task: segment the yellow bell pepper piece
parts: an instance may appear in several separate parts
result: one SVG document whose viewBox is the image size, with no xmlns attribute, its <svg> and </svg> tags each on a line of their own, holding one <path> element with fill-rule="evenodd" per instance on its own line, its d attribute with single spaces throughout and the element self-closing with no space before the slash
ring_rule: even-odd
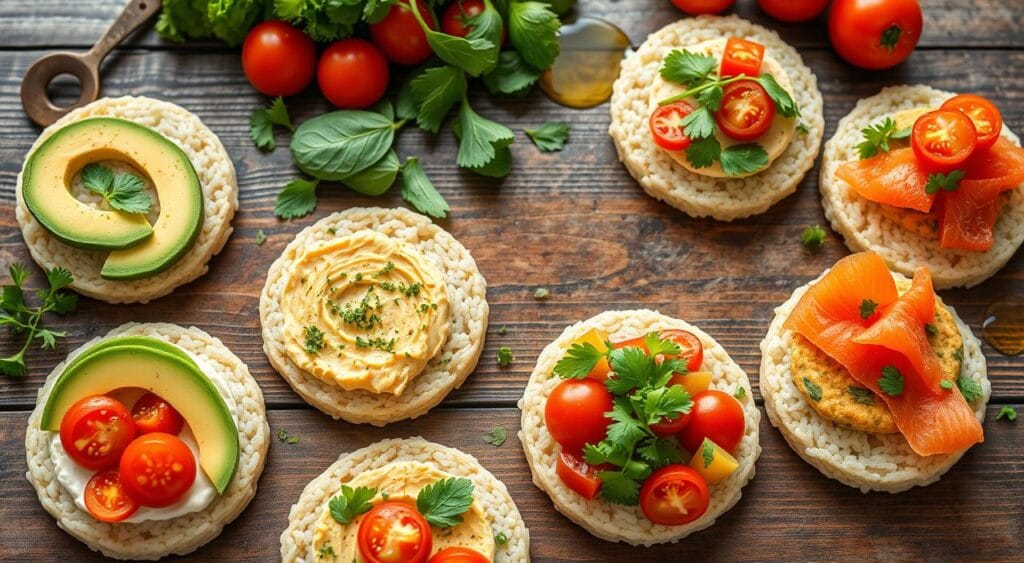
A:
<svg viewBox="0 0 1024 563">
<path fill-rule="evenodd" d="M 691 396 L 704 391 L 708 390 L 712 377 L 711 372 L 700 371 L 698 372 L 693 372 L 683 375 L 674 376 L 671 383 L 682 385 Z"/>
<path fill-rule="evenodd" d="M 738 467 L 738 461 L 726 451 L 706 437 L 701 446 L 693 456 L 689 465 L 704 477 L 709 486 L 718 483 L 733 473 Z"/>
</svg>

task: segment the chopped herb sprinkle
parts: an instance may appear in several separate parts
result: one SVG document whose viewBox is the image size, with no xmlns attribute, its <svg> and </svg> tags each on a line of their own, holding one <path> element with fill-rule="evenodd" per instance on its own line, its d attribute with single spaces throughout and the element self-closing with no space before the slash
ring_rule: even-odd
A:
<svg viewBox="0 0 1024 563">
<path fill-rule="evenodd" d="M 317 355 L 324 346 L 324 334 L 318 327 L 311 325 L 304 327 L 304 348 L 306 352 L 312 355 Z"/>
<path fill-rule="evenodd" d="M 868 405 L 875 405 L 874 393 L 867 389 L 854 386 L 848 386 L 847 391 L 857 403 Z"/>
<path fill-rule="evenodd" d="M 300 442 L 300 438 L 294 435 L 290 435 L 286 429 L 282 428 L 277 431 L 277 437 L 282 443 L 291 444 L 296 444 Z"/>
<path fill-rule="evenodd" d="M 550 297 L 550 290 L 545 287 L 540 287 L 535 290 L 534 295 L 534 299 L 542 300 L 546 299 Z"/>
<path fill-rule="evenodd" d="M 1003 406 L 1000 410 L 996 416 L 996 420 L 1000 420 L 1003 419 L 1012 422 L 1016 420 L 1017 416 L 1017 412 L 1013 407 L 1007 406 Z"/>
<path fill-rule="evenodd" d="M 804 376 L 803 380 L 804 386 L 809 396 L 816 402 L 822 400 L 822 391 L 821 387 L 816 384 L 808 378 Z"/>
<path fill-rule="evenodd" d="M 503 367 L 507 367 L 511 364 L 513 357 L 513 353 L 510 347 L 500 347 L 497 352 L 497 362 L 499 366 Z"/>
<path fill-rule="evenodd" d="M 503 426 L 495 425 L 490 431 L 484 435 L 484 441 L 496 447 L 500 447 L 507 440 L 507 431 Z"/>
</svg>

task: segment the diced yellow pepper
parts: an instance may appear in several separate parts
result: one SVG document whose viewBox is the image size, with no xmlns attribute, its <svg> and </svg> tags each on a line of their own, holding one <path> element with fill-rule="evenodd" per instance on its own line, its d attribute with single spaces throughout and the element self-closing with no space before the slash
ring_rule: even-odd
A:
<svg viewBox="0 0 1024 563">
<path fill-rule="evenodd" d="M 712 378 L 711 372 L 699 371 L 673 377 L 672 383 L 682 385 L 691 396 L 695 395 L 708 389 Z"/>
<path fill-rule="evenodd" d="M 609 335 L 605 332 L 597 329 L 591 329 L 575 341 L 574 344 L 592 344 L 599 352 L 606 352 L 608 349 L 607 343 Z M 611 368 L 606 358 L 601 358 L 590 372 L 587 377 L 600 380 L 606 380 Z"/>
<path fill-rule="evenodd" d="M 738 461 L 726 451 L 706 437 L 700 448 L 694 453 L 689 466 L 702 475 L 708 484 L 712 485 L 722 481 L 734 472 L 738 467 Z"/>
</svg>

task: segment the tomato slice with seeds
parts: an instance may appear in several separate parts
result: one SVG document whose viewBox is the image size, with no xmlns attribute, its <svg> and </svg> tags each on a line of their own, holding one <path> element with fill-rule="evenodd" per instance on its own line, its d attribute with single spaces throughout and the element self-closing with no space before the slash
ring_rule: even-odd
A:
<svg viewBox="0 0 1024 563">
<path fill-rule="evenodd" d="M 720 76 L 724 78 L 734 76 L 745 75 L 751 77 L 759 76 L 763 60 L 765 49 L 763 45 L 755 42 L 731 36 L 727 41 L 723 54 L 720 70 Z"/>
<path fill-rule="evenodd" d="M 776 114 L 775 105 L 765 90 L 758 82 L 751 80 L 741 80 L 727 85 L 723 88 L 723 96 L 719 110 L 714 115 L 717 124 L 726 135 L 736 140 L 745 141 L 756 139 L 766 133 L 771 126 Z"/>
<path fill-rule="evenodd" d="M 973 94 L 959 94 L 943 103 L 940 109 L 960 112 L 967 116 L 975 126 L 977 137 L 977 150 L 984 150 L 993 146 L 1000 136 L 1003 123 L 1000 111 L 988 100 L 981 96 Z"/>
<path fill-rule="evenodd" d="M 429 524 L 413 505 L 399 501 L 385 501 L 375 506 L 363 516 L 358 529 L 358 549 L 363 558 L 370 563 L 426 563 L 432 549 L 433 541 Z"/>
<path fill-rule="evenodd" d="M 673 341 L 680 347 L 681 351 L 677 358 L 687 358 L 687 370 L 691 372 L 699 370 L 703 360 L 703 347 L 699 338 L 689 331 L 678 329 L 666 329 L 658 332 L 661 338 Z M 616 349 L 628 347 L 635 347 L 647 350 L 643 335 L 639 337 L 615 343 L 611 346 Z"/>
<path fill-rule="evenodd" d="M 684 150 L 691 144 L 691 140 L 684 132 L 683 119 L 696 109 L 689 102 L 680 101 L 658 107 L 652 114 L 649 123 L 651 133 L 656 144 L 664 149 L 674 151 Z"/>
<path fill-rule="evenodd" d="M 560 453 L 556 466 L 556 472 L 566 486 L 589 501 L 596 498 L 602 482 L 601 478 L 597 476 L 598 469 L 589 465 L 581 458 L 568 452 L 563 449 Z"/>
<path fill-rule="evenodd" d="M 184 418 L 169 403 L 157 395 L 150 392 L 139 398 L 133 406 L 131 411 L 138 433 L 143 434 L 155 432 L 162 432 L 175 435 L 180 433 L 184 425 Z"/>
<path fill-rule="evenodd" d="M 137 434 L 132 417 L 123 403 L 106 395 L 92 395 L 84 398 L 70 407 L 62 419 L 59 433 L 62 447 L 76 463 L 88 469 L 98 470 L 116 467 L 122 454 Z"/>
<path fill-rule="evenodd" d="M 965 114 L 958 111 L 944 110 L 940 109 L 921 115 L 914 123 L 911 134 L 911 146 L 918 159 L 926 169 L 936 172 L 945 172 L 954 169 L 968 159 L 976 148 L 978 136 L 973 122 Z"/>
<path fill-rule="evenodd" d="M 478 552 L 472 549 L 464 547 L 450 547 L 440 551 L 429 559 L 429 563 L 490 563 L 490 559 Z"/>
<path fill-rule="evenodd" d="M 128 494 L 121 481 L 120 474 L 117 470 L 107 470 L 95 474 L 87 483 L 84 493 L 84 499 L 87 511 L 98 520 L 111 523 L 123 521 L 137 511 L 140 504 Z"/>
<path fill-rule="evenodd" d="M 646 517 L 655 524 L 670 526 L 687 524 L 701 517 L 708 509 L 710 498 L 706 480 L 693 469 L 685 465 L 673 464 L 658 469 L 644 482 L 640 492 L 640 506 Z"/>
<path fill-rule="evenodd" d="M 164 507 L 176 503 L 188 492 L 195 480 L 197 472 L 195 458 L 188 446 L 176 436 L 164 433 L 149 433 L 136 438 L 123 453 L 119 466 L 123 485 L 127 492 L 141 504 L 150 507 Z"/>
</svg>

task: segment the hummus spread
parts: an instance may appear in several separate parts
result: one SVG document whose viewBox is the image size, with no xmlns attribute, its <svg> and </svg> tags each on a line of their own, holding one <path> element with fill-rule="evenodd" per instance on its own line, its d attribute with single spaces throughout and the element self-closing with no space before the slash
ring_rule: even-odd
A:
<svg viewBox="0 0 1024 563">
<path fill-rule="evenodd" d="M 450 329 L 450 301 L 444 276 L 437 266 L 413 246 L 373 231 L 366 230 L 307 248 L 295 261 L 283 291 L 284 337 L 288 356 L 298 367 L 327 383 L 348 390 L 362 389 L 375 393 L 402 394 L 408 384 L 440 350 L 448 338 Z"/>
<path fill-rule="evenodd" d="M 772 125 L 764 135 L 752 141 L 738 141 L 727 136 L 716 126 L 714 135 L 721 145 L 722 149 L 735 145 L 753 143 L 760 145 L 768 153 L 768 164 L 765 169 L 787 149 L 795 133 L 797 122 L 797 118 L 787 118 L 777 111 Z M 659 74 L 655 74 L 650 92 L 648 116 L 657 109 L 659 101 L 684 92 L 687 88 L 680 84 L 664 80 Z M 697 168 L 692 165 L 687 158 L 685 150 L 677 151 L 664 151 L 683 167 L 695 173 L 709 177 L 720 178 L 734 178 L 743 176 L 727 176 L 718 160 L 709 167 Z M 792 85 L 784 68 L 766 52 L 761 67 L 761 74 L 771 74 L 782 88 L 793 95 Z M 704 42 L 684 48 L 691 52 L 709 55 L 720 61 L 723 54 L 727 39 L 722 38 Z M 697 107 L 695 98 L 686 98 L 690 103 Z"/>
<path fill-rule="evenodd" d="M 374 500 L 375 505 L 381 502 L 384 493 L 388 500 L 410 502 L 414 507 L 420 490 L 436 482 L 453 476 L 430 465 L 414 461 L 398 461 L 358 475 L 346 484 L 351 487 L 369 487 L 377 489 L 378 495 Z M 495 550 L 494 535 L 487 515 L 475 498 L 470 507 L 462 516 L 463 521 L 455 526 L 443 529 L 431 526 L 433 543 L 431 555 L 449 547 L 467 547 L 493 559 Z M 359 553 L 357 536 L 362 516 L 355 518 L 348 524 L 339 523 L 332 517 L 329 506 L 324 504 L 313 534 L 312 553 L 335 553 L 335 561 L 350 562 L 362 562 L 366 560 Z"/>
</svg>

